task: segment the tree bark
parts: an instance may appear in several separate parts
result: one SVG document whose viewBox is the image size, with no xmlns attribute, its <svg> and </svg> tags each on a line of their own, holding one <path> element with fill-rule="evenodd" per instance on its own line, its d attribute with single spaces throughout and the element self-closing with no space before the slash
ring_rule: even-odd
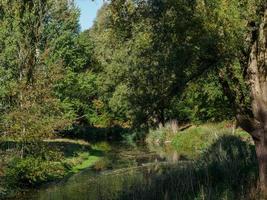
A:
<svg viewBox="0 0 267 200">
<path fill-rule="evenodd" d="M 265 195 L 267 192 L 267 8 L 265 8 L 265 11 L 262 17 L 262 20 L 258 30 L 257 36 L 252 43 L 251 48 L 249 60 L 247 67 L 247 80 L 250 90 L 252 115 L 248 117 L 241 116 L 237 116 L 238 122 L 243 129 L 250 133 L 253 138 L 255 145 L 259 168 L 259 174 L 260 186 Z"/>
<path fill-rule="evenodd" d="M 260 141 L 255 141 L 255 145 L 257 157 L 259 168 L 259 178 L 261 190 L 264 194 L 267 194 L 267 147 L 265 139 Z M 263 134 L 266 135 L 266 133 Z"/>
</svg>

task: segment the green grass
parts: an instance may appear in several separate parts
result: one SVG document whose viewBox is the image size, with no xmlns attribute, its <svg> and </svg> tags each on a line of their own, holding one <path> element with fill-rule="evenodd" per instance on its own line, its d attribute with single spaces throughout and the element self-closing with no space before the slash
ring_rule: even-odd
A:
<svg viewBox="0 0 267 200">
<path fill-rule="evenodd" d="M 160 170 L 160 174 L 151 175 L 143 180 L 131 186 L 130 190 L 123 192 L 121 199 L 134 199 L 138 200 L 161 199 L 177 199 L 189 200 L 193 199 L 198 200 L 206 199 L 215 200 L 219 199 L 232 200 L 236 199 L 249 200 L 255 200 L 260 199 L 257 184 L 258 170 L 255 149 L 249 135 L 245 132 L 238 129 L 234 133 L 228 123 L 221 123 L 219 124 L 207 124 L 198 126 L 194 126 L 181 132 L 177 132 L 172 139 L 172 144 L 180 154 L 192 159 L 192 162 L 186 162 L 186 166 L 179 164 L 172 168 L 165 170 Z M 170 144 L 163 143 L 164 147 Z"/>
<path fill-rule="evenodd" d="M 174 136 L 172 140 L 172 144 L 178 152 L 182 155 L 187 157 L 191 159 L 195 159 L 197 158 L 203 153 L 219 138 L 223 136 L 231 136 L 231 135 L 235 136 L 240 137 L 241 140 L 248 141 L 250 140 L 249 134 L 239 129 L 235 130 L 233 133 L 233 129 L 228 127 L 227 126 L 227 125 L 223 123 L 221 124 L 209 124 L 191 127 L 185 131 L 179 132 Z"/>
<path fill-rule="evenodd" d="M 69 168 L 67 172 L 68 174 L 77 173 L 82 170 L 91 167 L 98 161 L 103 157 L 104 153 L 107 149 L 99 147 L 96 145 L 92 145 L 85 141 L 81 140 L 62 139 L 58 139 L 56 140 L 47 140 L 50 146 L 55 146 L 53 147 L 57 149 L 60 148 L 64 155 L 63 159 L 61 160 L 65 165 L 69 166 Z"/>
<path fill-rule="evenodd" d="M 196 157 L 196 156 L 201 154 L 209 145 L 214 139 L 215 135 L 211 135 L 208 131 L 201 127 L 197 128 L 190 128 L 189 130 L 179 133 L 173 138 L 172 143 L 175 148 L 179 153 L 183 155 L 191 158 Z"/>
<path fill-rule="evenodd" d="M 87 168 L 92 167 L 95 163 L 101 159 L 101 157 L 99 156 L 90 156 L 90 154 L 88 153 L 83 153 L 79 155 L 83 160 L 80 164 L 74 165 L 70 171 L 72 173 L 76 173 Z"/>
<path fill-rule="evenodd" d="M 195 159 L 199 157 L 203 153 L 219 138 L 223 136 L 235 136 L 239 137 L 242 141 L 246 141 L 252 143 L 251 137 L 244 131 L 240 129 L 233 130 L 232 126 L 233 124 L 229 122 L 221 122 L 223 123 L 211 124 L 213 123 L 208 124 L 204 124 L 196 126 L 195 125 L 183 131 L 179 131 L 175 132 L 168 127 L 162 127 L 155 130 L 150 130 L 146 140 L 149 143 L 165 146 L 171 144 L 174 148 L 180 155 L 189 159 Z"/>
<path fill-rule="evenodd" d="M 87 142 L 82 140 L 60 139 L 55 139 L 53 140 L 46 140 L 49 146 L 55 149 L 60 149 L 64 156 L 62 157 L 61 162 L 66 166 L 68 166 L 66 173 L 66 174 L 70 174 L 77 173 L 80 171 L 93 166 L 93 165 L 103 157 L 105 149 L 102 148 L 95 145 L 92 145 Z"/>
</svg>

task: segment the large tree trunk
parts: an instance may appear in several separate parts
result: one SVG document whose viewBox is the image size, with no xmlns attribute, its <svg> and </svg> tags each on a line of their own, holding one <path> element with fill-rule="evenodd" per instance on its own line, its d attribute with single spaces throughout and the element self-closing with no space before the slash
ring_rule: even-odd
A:
<svg viewBox="0 0 267 200">
<path fill-rule="evenodd" d="M 267 148 L 266 141 L 262 140 L 263 141 L 255 141 L 256 152 L 258 161 L 259 169 L 259 177 L 261 190 L 265 193 L 263 194 L 267 194 Z M 263 134 L 266 135 L 266 134 L 267 133 Z"/>
<path fill-rule="evenodd" d="M 267 194 L 267 10 L 266 8 L 259 28 L 256 35 L 251 47 L 250 57 L 247 68 L 247 79 L 249 86 L 251 94 L 251 108 L 252 112 L 251 116 L 245 118 L 240 116 L 237 117 L 241 127 L 250 133 L 254 139 L 258 162 L 259 166 L 259 175 L 261 188 L 264 193 Z"/>
</svg>

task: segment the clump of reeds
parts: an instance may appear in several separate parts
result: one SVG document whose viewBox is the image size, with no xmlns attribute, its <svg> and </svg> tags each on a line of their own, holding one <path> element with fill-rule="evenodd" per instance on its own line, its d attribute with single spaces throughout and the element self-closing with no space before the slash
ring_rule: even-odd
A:
<svg viewBox="0 0 267 200">
<path fill-rule="evenodd" d="M 147 136 L 146 141 L 147 143 L 151 143 L 159 145 L 163 145 L 162 144 L 171 142 L 171 140 L 174 136 L 174 135 L 178 133 L 179 129 L 179 124 L 177 120 L 169 120 L 164 126 L 161 125 L 160 124 L 158 128 L 149 130 L 149 132 Z"/>
</svg>

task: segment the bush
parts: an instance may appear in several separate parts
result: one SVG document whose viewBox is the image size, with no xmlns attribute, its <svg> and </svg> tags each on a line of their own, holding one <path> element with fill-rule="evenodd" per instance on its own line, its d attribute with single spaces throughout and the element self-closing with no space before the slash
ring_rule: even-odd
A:
<svg viewBox="0 0 267 200">
<path fill-rule="evenodd" d="M 0 185 L 0 199 L 6 195 L 6 189 Z"/>
<path fill-rule="evenodd" d="M 18 187 L 36 186 L 41 184 L 50 180 L 54 180 L 60 178 L 62 178 L 66 172 L 64 166 L 59 162 L 50 162 L 43 159 L 39 157 L 35 157 L 29 156 L 30 157 L 22 158 L 16 158 L 12 160 L 9 164 L 7 168 L 6 173 L 7 182 L 13 185 L 20 186 Z"/>
</svg>

